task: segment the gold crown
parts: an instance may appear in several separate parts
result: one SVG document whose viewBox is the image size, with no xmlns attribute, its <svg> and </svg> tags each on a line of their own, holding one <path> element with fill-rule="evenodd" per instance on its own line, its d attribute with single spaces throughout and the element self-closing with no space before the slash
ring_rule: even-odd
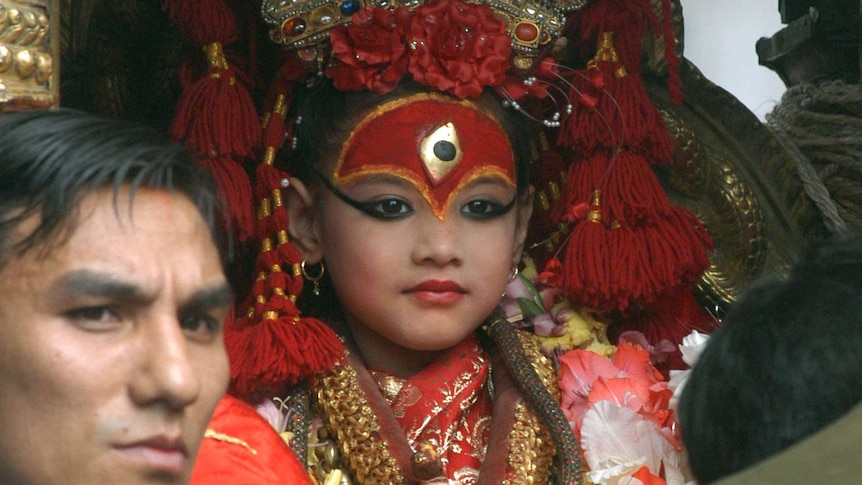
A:
<svg viewBox="0 0 862 485">
<path fill-rule="evenodd" d="M 337 26 L 349 23 L 353 15 L 363 8 L 373 7 L 394 8 L 402 6 L 412 10 L 421 5 L 424 0 L 262 0 L 261 11 L 263 19 L 272 26 L 270 36 L 273 41 L 290 49 L 296 49 L 300 57 L 310 61 L 318 57 L 320 45 L 328 42 L 330 31 Z M 508 32 L 512 39 L 514 68 L 529 69 L 541 50 L 560 35 L 565 22 L 565 15 L 586 5 L 589 0 L 564 0 L 552 3 L 526 0 L 482 0 L 473 2 L 486 4 L 507 21 Z"/>
</svg>

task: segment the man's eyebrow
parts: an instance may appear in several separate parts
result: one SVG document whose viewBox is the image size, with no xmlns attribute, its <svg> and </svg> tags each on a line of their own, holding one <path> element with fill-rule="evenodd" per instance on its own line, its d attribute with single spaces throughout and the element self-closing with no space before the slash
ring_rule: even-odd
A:
<svg viewBox="0 0 862 485">
<path fill-rule="evenodd" d="M 58 298 L 72 298 L 84 296 L 135 302 L 144 302 L 152 300 L 155 296 L 145 291 L 139 286 L 111 274 L 87 269 L 73 270 L 62 276 L 52 285 L 50 294 Z M 180 305 L 186 310 L 202 310 L 230 305 L 233 300 L 233 292 L 226 281 L 197 292 Z"/>
<path fill-rule="evenodd" d="M 233 301 L 234 296 L 229 283 L 225 282 L 215 286 L 201 290 L 193 295 L 182 305 L 180 311 L 183 312 L 204 311 L 204 310 L 229 306 Z"/>
<path fill-rule="evenodd" d="M 51 293 L 61 297 L 91 296 L 127 300 L 146 300 L 152 297 L 136 285 L 111 274 L 88 269 L 72 270 L 62 276 L 51 285 Z"/>
</svg>

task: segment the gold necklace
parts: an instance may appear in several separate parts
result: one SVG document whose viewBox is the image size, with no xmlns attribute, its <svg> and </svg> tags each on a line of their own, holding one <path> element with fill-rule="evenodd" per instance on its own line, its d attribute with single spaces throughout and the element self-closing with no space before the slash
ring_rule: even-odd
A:
<svg viewBox="0 0 862 485">
<path fill-rule="evenodd" d="M 312 472 L 322 482 L 330 467 L 345 467 L 359 484 L 368 485 L 376 484 L 387 485 L 415 482 L 402 468 L 405 443 L 400 446 L 401 464 L 395 457 L 400 451 L 391 449 L 381 425 L 381 420 L 369 399 L 376 401 L 361 385 L 359 375 L 353 365 L 362 366 L 361 362 L 348 352 L 346 358 L 329 372 L 312 381 L 312 396 L 316 413 L 322 417 L 325 426 L 338 445 L 335 449 L 341 455 L 337 459 L 333 458 L 325 465 L 321 462 L 311 464 Z M 519 397 L 507 400 L 515 407 L 510 411 L 512 424 L 506 435 L 508 447 L 504 454 L 488 452 L 489 464 L 483 465 L 482 469 L 497 467 L 491 474 L 499 478 L 492 478 L 503 484 L 548 483 L 555 452 L 550 434 L 530 407 Z M 519 331 L 524 349 L 545 385 L 558 400 L 559 394 L 555 372 L 550 362 L 541 352 L 535 337 Z M 508 379 L 508 372 L 494 372 L 502 383 Z M 495 365 L 496 370 L 505 367 L 502 362 Z M 514 389 L 514 384 L 507 381 L 505 385 Z M 499 383 L 494 386 L 499 394 L 501 387 Z M 479 483 L 486 482 L 480 473 Z M 378 399 L 386 404 L 381 394 Z M 382 406 L 376 402 L 378 410 Z M 495 402 L 494 410 L 499 409 Z"/>
</svg>

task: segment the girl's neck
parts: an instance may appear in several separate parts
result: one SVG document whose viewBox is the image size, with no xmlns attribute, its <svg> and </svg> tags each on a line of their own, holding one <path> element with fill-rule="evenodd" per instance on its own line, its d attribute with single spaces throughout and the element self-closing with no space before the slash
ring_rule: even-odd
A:
<svg viewBox="0 0 862 485">
<path fill-rule="evenodd" d="M 361 324 L 356 324 L 347 318 L 347 326 L 359 351 L 367 367 L 405 378 L 411 377 L 426 367 L 445 350 L 425 351 L 410 349 L 401 346 L 382 335 Z"/>
</svg>

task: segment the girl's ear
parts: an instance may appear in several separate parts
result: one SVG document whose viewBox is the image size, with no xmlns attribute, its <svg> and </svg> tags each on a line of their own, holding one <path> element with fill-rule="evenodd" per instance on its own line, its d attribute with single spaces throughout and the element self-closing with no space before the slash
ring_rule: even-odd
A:
<svg viewBox="0 0 862 485">
<path fill-rule="evenodd" d="M 517 264 L 521 259 L 524 250 L 525 242 L 527 236 L 530 219 L 532 215 L 534 198 L 534 188 L 530 186 L 527 194 L 520 196 L 516 206 L 517 213 L 517 217 L 514 242 L 513 243 L 513 261 Z"/>
<path fill-rule="evenodd" d="M 292 243 L 298 248 L 307 262 L 312 264 L 317 263 L 322 259 L 322 250 L 318 220 L 318 212 L 314 204 L 314 198 L 311 192 L 303 182 L 296 178 L 291 178 L 289 186 L 285 189 L 286 195 L 286 206 L 288 211 L 289 221 L 288 234 Z"/>
</svg>

